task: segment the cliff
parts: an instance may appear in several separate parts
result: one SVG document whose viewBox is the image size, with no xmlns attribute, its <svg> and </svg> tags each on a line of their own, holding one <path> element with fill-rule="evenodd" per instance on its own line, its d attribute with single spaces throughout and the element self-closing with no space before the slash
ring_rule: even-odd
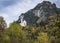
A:
<svg viewBox="0 0 60 43">
<path fill-rule="evenodd" d="M 49 19 L 49 17 L 52 16 L 56 17 L 53 19 L 57 19 L 57 16 L 60 15 L 60 8 L 57 8 L 55 3 L 52 3 L 48 1 L 42 1 L 44 2 L 37 4 L 39 5 L 35 5 L 37 6 L 35 7 L 32 9 L 31 9 L 25 13 L 22 13 L 19 17 L 17 21 L 18 24 L 19 22 L 22 26 L 31 25 L 37 24 L 41 25 L 42 23 L 46 24 L 45 23 L 49 22 L 50 17 Z"/>
</svg>

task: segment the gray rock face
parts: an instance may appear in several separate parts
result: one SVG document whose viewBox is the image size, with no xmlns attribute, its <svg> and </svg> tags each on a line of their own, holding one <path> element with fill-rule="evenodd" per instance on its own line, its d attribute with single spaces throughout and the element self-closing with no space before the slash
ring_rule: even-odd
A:
<svg viewBox="0 0 60 43">
<path fill-rule="evenodd" d="M 55 6 L 57 5 L 48 1 L 42 1 L 44 2 L 40 3 L 34 8 L 30 10 L 25 13 L 23 13 L 20 15 L 18 20 L 17 21 L 18 23 L 22 23 L 21 20 L 21 18 L 23 22 L 24 20 L 26 23 L 26 25 L 32 25 L 38 23 L 39 24 L 41 22 L 45 22 L 49 19 L 47 18 L 53 14 L 55 14 L 59 13 L 60 15 L 60 8 L 58 8 Z M 23 18 L 22 19 L 22 17 L 23 17 Z"/>
</svg>

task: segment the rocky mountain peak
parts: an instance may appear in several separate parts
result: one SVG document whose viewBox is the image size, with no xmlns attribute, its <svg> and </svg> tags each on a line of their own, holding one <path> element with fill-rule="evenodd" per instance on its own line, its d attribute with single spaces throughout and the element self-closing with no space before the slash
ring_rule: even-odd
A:
<svg viewBox="0 0 60 43">
<path fill-rule="evenodd" d="M 43 1 L 43 2 L 38 4 L 37 6 L 30 10 L 25 13 L 23 13 L 20 15 L 18 20 L 16 21 L 19 23 L 25 25 L 32 25 L 38 23 L 38 24 L 42 22 L 46 22 L 47 21 L 49 16 L 56 14 L 58 14 L 59 13 L 60 15 L 59 11 L 60 12 L 60 10 L 59 10 L 60 8 L 58 8 L 57 8 L 55 3 L 52 3 L 48 1 Z"/>
</svg>

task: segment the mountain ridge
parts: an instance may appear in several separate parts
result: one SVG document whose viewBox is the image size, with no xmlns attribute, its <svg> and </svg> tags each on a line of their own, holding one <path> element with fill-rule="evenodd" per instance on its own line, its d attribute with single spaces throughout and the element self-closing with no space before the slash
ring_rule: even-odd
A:
<svg viewBox="0 0 60 43">
<path fill-rule="evenodd" d="M 56 15 L 56 18 L 59 13 L 60 15 L 60 8 L 57 8 L 55 3 L 52 3 L 48 1 L 43 1 L 43 2 L 38 4 L 37 6 L 32 9 L 31 9 L 25 13 L 23 13 L 20 15 L 18 21 L 17 19 L 17 23 L 21 24 L 23 26 L 30 25 L 39 24 L 39 26 L 42 21 L 43 23 L 48 21 L 50 16 L 55 15 Z"/>
</svg>

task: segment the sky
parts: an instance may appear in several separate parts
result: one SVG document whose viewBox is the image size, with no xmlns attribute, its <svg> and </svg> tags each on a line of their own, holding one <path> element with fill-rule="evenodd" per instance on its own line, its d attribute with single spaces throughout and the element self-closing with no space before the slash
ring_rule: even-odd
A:
<svg viewBox="0 0 60 43">
<path fill-rule="evenodd" d="M 24 13 L 33 8 L 39 3 L 40 3 L 44 0 L 0 0 L 0 16 L 3 16 L 5 21 L 6 21 L 7 25 L 9 25 L 9 23 L 10 23 L 17 20 L 18 18 L 21 14 L 22 13 Z M 60 7 L 60 0 L 45 0 L 47 1 L 51 1 L 51 2 L 56 4 L 57 7 Z"/>
</svg>

